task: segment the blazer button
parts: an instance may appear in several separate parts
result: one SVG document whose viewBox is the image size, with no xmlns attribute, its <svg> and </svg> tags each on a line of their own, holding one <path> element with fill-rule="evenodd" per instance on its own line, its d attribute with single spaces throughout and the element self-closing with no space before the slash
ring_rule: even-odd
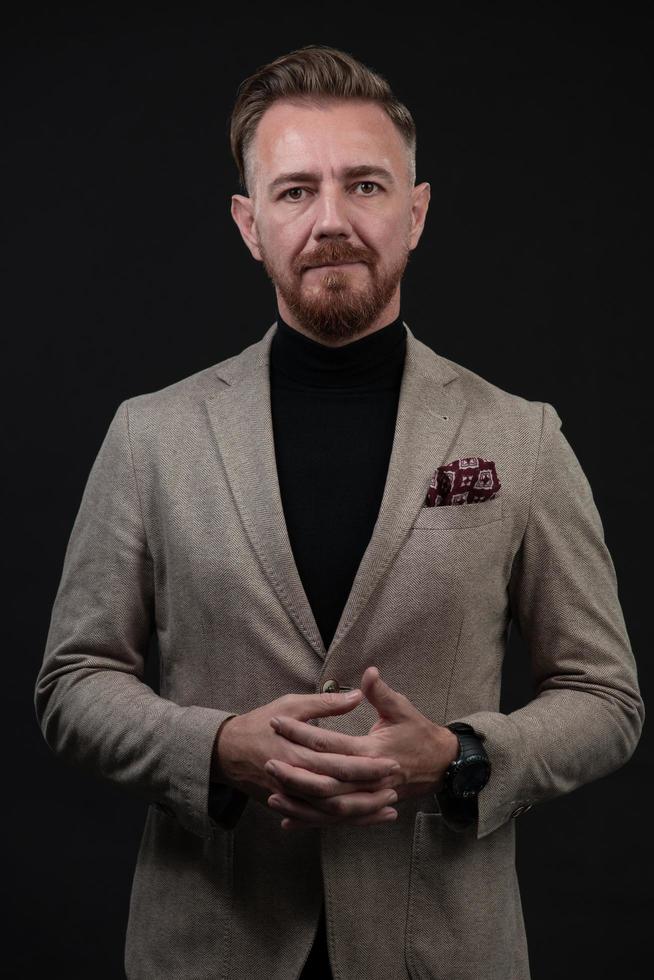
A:
<svg viewBox="0 0 654 980">
<path fill-rule="evenodd" d="M 334 679 L 329 679 L 322 684 L 321 691 L 323 693 L 337 693 L 341 691 L 345 691 L 352 690 L 352 688 L 344 685 L 339 685 L 338 681 Z"/>
</svg>

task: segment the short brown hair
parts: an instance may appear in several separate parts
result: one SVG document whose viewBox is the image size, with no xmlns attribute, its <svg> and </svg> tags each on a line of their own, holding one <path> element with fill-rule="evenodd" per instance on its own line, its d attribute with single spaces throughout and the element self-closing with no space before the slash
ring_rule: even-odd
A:
<svg viewBox="0 0 654 980">
<path fill-rule="evenodd" d="M 409 158 L 409 172 L 411 185 L 415 184 L 416 129 L 411 113 L 394 95 L 387 80 L 347 53 L 334 48 L 320 45 L 307 45 L 282 56 L 263 66 L 240 84 L 230 120 L 230 145 L 238 170 L 242 188 L 248 193 L 252 178 L 252 167 L 249 152 L 261 117 L 276 100 L 285 99 L 318 105 L 329 99 L 356 99 L 376 102 L 383 108 L 404 139 Z"/>
</svg>

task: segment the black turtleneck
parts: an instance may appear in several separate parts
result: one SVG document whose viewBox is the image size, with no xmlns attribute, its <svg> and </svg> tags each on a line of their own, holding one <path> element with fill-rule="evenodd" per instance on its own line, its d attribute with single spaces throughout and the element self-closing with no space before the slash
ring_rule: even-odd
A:
<svg viewBox="0 0 654 980">
<path fill-rule="evenodd" d="M 308 337 L 286 323 L 279 314 L 270 350 L 271 405 L 278 476 L 287 529 L 298 572 L 326 649 L 330 645 L 379 512 L 393 442 L 406 347 L 406 330 L 400 317 L 376 331 L 339 347 L 330 347 Z"/>
<path fill-rule="evenodd" d="M 378 515 L 392 448 L 406 348 L 406 332 L 401 316 L 373 333 L 338 347 L 330 347 L 308 337 L 286 323 L 279 314 L 270 350 L 271 405 L 278 478 L 288 533 L 298 572 L 326 649 L 329 648 Z M 323 904 L 314 941 L 299 980 L 331 980 Z"/>
</svg>

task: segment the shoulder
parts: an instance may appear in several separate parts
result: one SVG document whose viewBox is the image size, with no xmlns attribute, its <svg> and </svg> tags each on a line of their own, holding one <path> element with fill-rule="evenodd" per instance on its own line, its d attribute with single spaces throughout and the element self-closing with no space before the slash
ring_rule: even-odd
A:
<svg viewBox="0 0 654 980">
<path fill-rule="evenodd" d="M 488 378 L 453 360 L 437 353 L 423 343 L 426 349 L 438 362 L 439 374 L 448 388 L 464 399 L 467 417 L 491 423 L 495 427 L 513 431 L 518 436 L 522 435 L 531 441 L 539 438 L 544 424 L 549 418 L 553 424 L 561 424 L 557 411 L 550 403 L 526 397 L 514 391 L 507 390 Z"/>
<path fill-rule="evenodd" d="M 134 395 L 123 401 L 131 427 L 150 434 L 155 430 L 165 432 L 172 427 L 186 427 L 206 418 L 206 400 L 214 396 L 229 384 L 223 379 L 235 376 L 256 354 L 262 341 L 258 341 L 232 356 L 154 391 Z"/>
</svg>

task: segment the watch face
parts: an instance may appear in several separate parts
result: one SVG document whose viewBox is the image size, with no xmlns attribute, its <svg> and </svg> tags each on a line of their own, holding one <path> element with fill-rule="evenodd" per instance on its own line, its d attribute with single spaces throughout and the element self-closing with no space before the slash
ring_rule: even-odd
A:
<svg viewBox="0 0 654 980">
<path fill-rule="evenodd" d="M 485 786 L 489 776 L 489 765 L 486 760 L 479 759 L 477 760 L 470 760 L 469 764 L 464 766 L 458 771 L 453 774 L 452 781 L 452 790 L 455 796 L 463 796 L 464 792 L 470 792 L 477 793 Z"/>
</svg>

